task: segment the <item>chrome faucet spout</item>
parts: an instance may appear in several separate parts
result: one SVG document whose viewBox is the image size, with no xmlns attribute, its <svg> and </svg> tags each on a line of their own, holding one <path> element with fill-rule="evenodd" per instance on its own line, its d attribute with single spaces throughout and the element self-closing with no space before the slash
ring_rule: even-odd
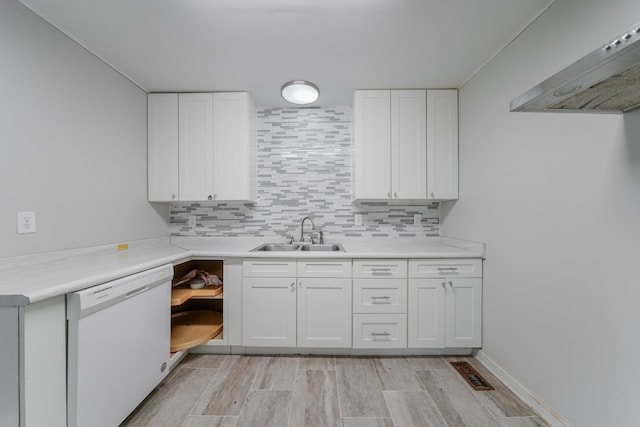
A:
<svg viewBox="0 0 640 427">
<path fill-rule="evenodd" d="M 301 231 L 300 242 L 304 242 L 304 225 L 306 220 L 308 220 L 311 222 L 312 230 L 312 231 L 315 230 L 315 225 L 313 221 L 310 217 L 306 216 L 307 217 L 304 217 L 301 223 Z"/>
</svg>

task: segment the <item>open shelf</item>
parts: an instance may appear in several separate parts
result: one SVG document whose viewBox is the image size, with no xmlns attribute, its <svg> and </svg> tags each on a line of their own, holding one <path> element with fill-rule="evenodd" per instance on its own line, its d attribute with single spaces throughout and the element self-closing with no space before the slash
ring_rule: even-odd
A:
<svg viewBox="0 0 640 427">
<path fill-rule="evenodd" d="M 222 333 L 223 325 L 223 317 L 221 313 L 215 311 L 203 310 L 190 311 L 180 312 L 172 315 L 171 344 L 170 351 L 174 352 L 188 349 L 206 342 Z"/>
<path fill-rule="evenodd" d="M 222 285 L 217 287 L 209 287 L 200 289 L 182 288 L 184 287 L 177 288 L 173 288 L 171 294 L 171 306 L 178 306 L 191 299 L 223 299 L 223 289 Z"/>
</svg>

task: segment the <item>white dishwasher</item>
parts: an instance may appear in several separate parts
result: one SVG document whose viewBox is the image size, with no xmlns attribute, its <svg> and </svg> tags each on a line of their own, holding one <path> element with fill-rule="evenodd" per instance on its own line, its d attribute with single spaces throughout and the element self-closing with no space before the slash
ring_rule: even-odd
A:
<svg viewBox="0 0 640 427">
<path fill-rule="evenodd" d="M 165 265 L 73 293 L 67 294 L 68 344 L 68 427 L 113 427 L 119 425 L 168 373 L 167 367 L 170 357 L 170 333 L 171 327 L 170 298 L 173 269 L 172 265 Z"/>
</svg>

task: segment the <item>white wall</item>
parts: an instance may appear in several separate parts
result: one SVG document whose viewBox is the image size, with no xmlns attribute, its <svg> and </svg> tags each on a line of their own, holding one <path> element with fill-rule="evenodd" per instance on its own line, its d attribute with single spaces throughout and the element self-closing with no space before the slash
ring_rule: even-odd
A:
<svg viewBox="0 0 640 427">
<path fill-rule="evenodd" d="M 558 0 L 531 26 L 469 82 L 460 92 L 460 201 L 443 205 L 442 234 L 487 242 L 484 289 L 484 352 L 573 424 L 581 427 L 638 426 L 640 366 L 636 359 L 640 351 L 640 111 L 619 115 L 536 113 L 510 113 L 508 101 L 640 21 L 640 3 L 636 0 Z"/>
<path fill-rule="evenodd" d="M 0 243 L 0 257 L 133 240 L 168 235 L 168 206 L 153 206 L 146 202 L 146 94 L 84 49 L 42 20 L 15 0 L 0 0 Z M 19 210 L 36 212 L 37 234 L 16 235 L 16 215 Z"/>
</svg>

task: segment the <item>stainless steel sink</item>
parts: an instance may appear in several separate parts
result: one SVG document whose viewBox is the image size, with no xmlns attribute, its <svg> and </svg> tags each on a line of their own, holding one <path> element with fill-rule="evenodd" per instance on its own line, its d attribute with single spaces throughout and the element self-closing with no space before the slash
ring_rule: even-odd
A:
<svg viewBox="0 0 640 427">
<path fill-rule="evenodd" d="M 251 252 L 269 252 L 267 251 L 278 252 L 303 251 L 308 252 L 328 252 L 345 251 L 341 244 L 311 244 L 303 243 L 297 244 L 275 243 L 265 243 L 251 250 Z"/>
<path fill-rule="evenodd" d="M 301 251 L 327 251 L 331 252 L 338 251 L 344 251 L 341 245 L 337 244 L 302 244 L 299 249 Z"/>
</svg>

